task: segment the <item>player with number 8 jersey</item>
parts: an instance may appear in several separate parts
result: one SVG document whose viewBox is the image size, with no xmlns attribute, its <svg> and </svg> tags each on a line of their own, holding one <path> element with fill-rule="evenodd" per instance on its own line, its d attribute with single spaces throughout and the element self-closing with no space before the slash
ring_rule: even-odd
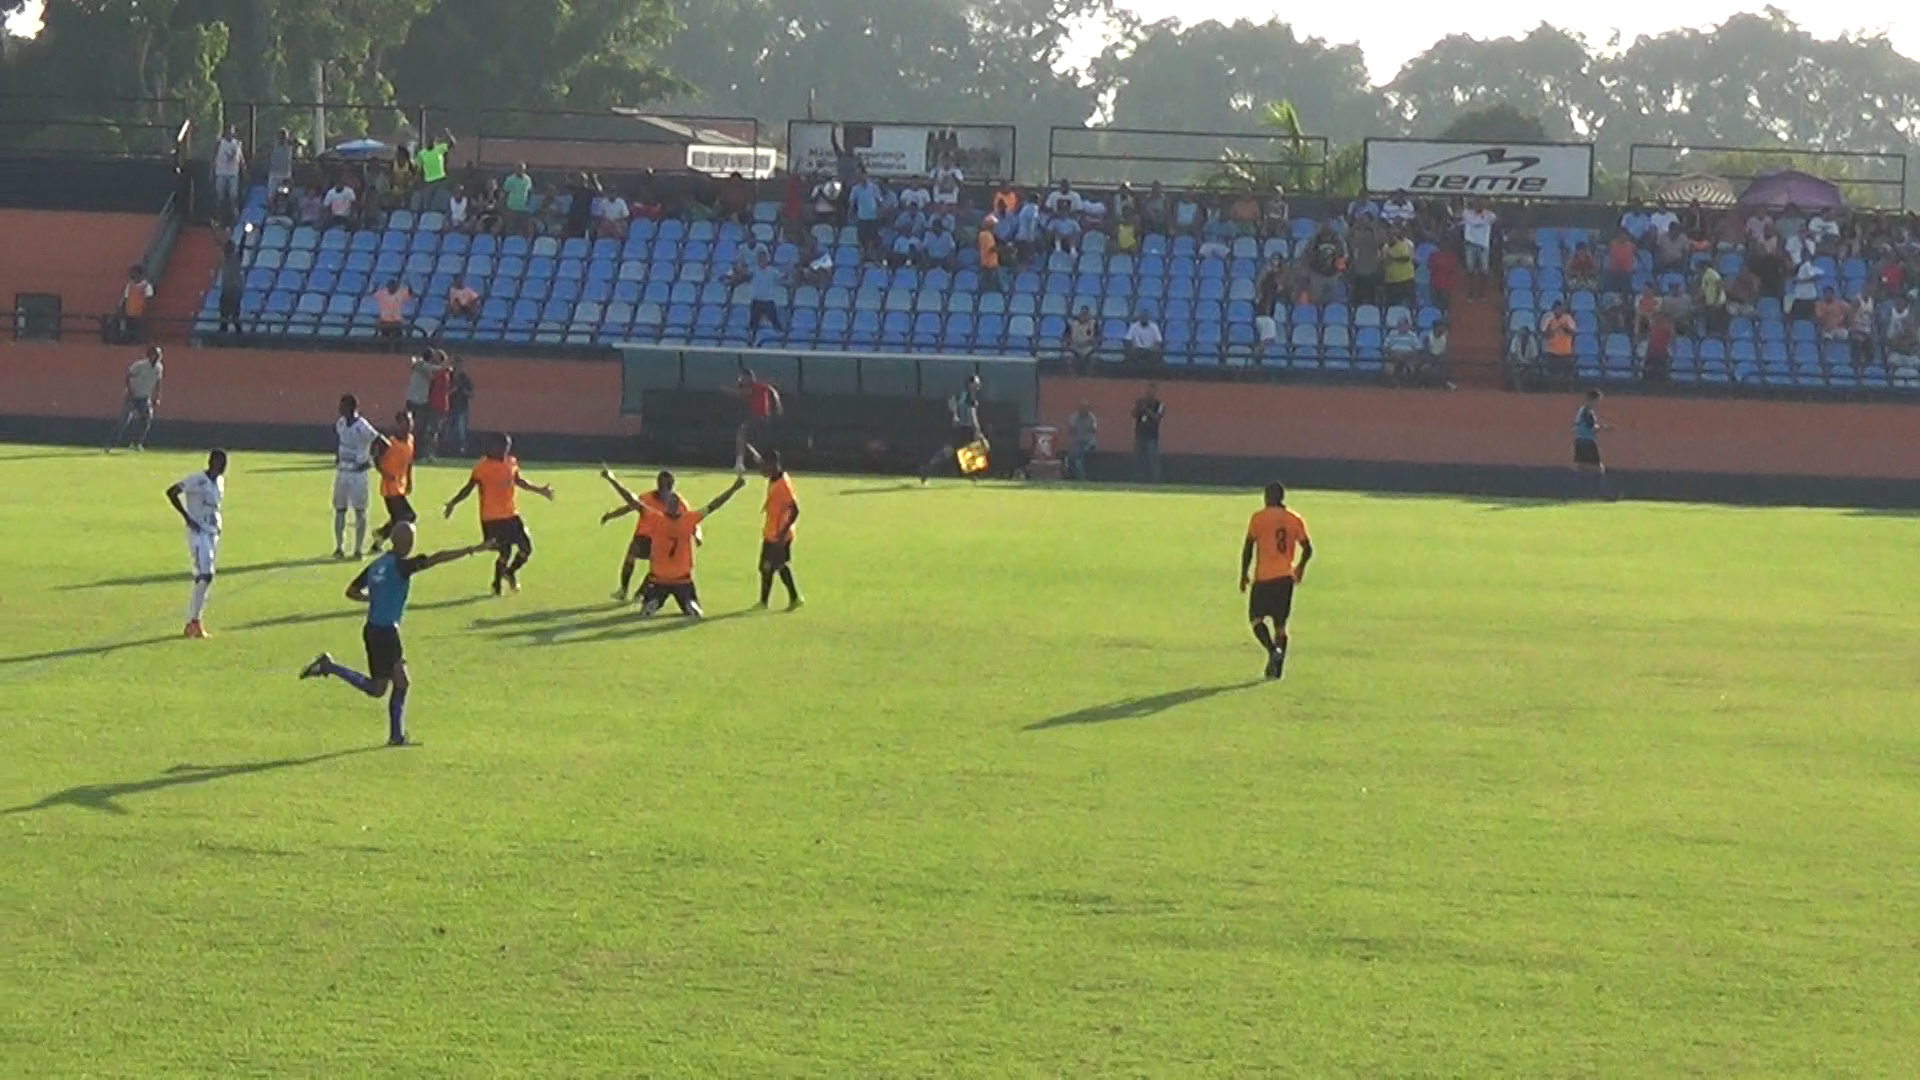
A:
<svg viewBox="0 0 1920 1080">
<path fill-rule="evenodd" d="M 1289 639 L 1288 628 L 1295 588 L 1303 579 L 1314 550 L 1303 518 L 1285 505 L 1286 491 L 1280 483 L 1271 483 L 1265 489 L 1265 506 L 1251 516 L 1242 551 L 1241 590 L 1249 592 L 1249 618 L 1254 635 L 1267 652 L 1266 678 L 1279 680 L 1283 675 Z"/>
</svg>

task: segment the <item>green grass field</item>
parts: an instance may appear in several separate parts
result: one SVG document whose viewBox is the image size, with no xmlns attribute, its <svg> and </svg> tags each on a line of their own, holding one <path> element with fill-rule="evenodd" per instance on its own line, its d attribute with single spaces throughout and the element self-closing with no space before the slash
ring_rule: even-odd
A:
<svg viewBox="0 0 1920 1080">
<path fill-rule="evenodd" d="M 1919 1075 L 1920 737 L 1913 728 L 1920 518 L 1675 506 L 1510 504 L 1299 492 L 1319 553 L 1298 601 L 1288 680 L 1264 685 L 1235 584 L 1240 534 L 1257 494 L 1082 492 L 800 475 L 802 613 L 752 615 L 759 483 L 709 523 L 699 570 L 710 621 L 640 623 L 605 600 L 629 528 L 596 524 L 612 499 L 590 470 L 524 467 L 560 498 L 522 503 L 539 548 L 518 598 L 486 598 L 483 560 L 443 567 L 416 581 L 407 632 L 416 750 L 385 750 L 385 711 L 337 682 L 298 682 L 294 673 L 322 648 L 359 665 L 359 612 L 340 595 L 354 569 L 330 562 L 329 474 L 315 458 L 236 454 L 209 642 L 178 640 L 187 589 L 182 531 L 160 493 L 198 459 L 1 447 L 0 583 L 0 1074 L 23 1077 L 1744 1076 Z M 472 506 L 422 530 L 426 549 L 472 542 Z M 454 468 L 422 469 L 420 506 L 443 501 L 463 479 Z M 725 485 L 709 473 L 683 479 L 699 500 Z"/>
</svg>

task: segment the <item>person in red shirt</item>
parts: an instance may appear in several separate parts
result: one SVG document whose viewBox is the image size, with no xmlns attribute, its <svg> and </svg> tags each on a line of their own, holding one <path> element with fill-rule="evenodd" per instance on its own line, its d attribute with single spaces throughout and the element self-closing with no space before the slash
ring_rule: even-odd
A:
<svg viewBox="0 0 1920 1080">
<path fill-rule="evenodd" d="M 737 474 L 744 475 L 749 455 L 757 466 L 762 456 L 751 441 L 756 438 L 764 439 L 770 432 L 773 421 L 783 413 L 783 406 L 777 388 L 770 382 L 760 379 L 754 371 L 743 367 L 737 383 L 737 388 L 745 399 L 748 415 L 737 430 L 735 470 Z"/>
<path fill-rule="evenodd" d="M 437 457 L 438 444 L 451 406 L 451 392 L 453 379 L 451 365 L 442 357 L 442 362 L 432 375 L 429 386 L 429 401 L 428 430 L 421 434 L 421 443 L 425 451 L 425 458 L 430 461 Z"/>
<path fill-rule="evenodd" d="M 1459 286 L 1464 267 L 1460 259 L 1448 245 L 1439 245 L 1428 259 L 1430 286 L 1435 305 L 1442 311 L 1449 310 L 1453 294 Z"/>
</svg>

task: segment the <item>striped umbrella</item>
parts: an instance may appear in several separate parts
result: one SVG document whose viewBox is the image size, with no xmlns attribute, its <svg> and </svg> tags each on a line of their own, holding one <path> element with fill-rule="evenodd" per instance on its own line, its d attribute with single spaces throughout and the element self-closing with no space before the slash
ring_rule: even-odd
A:
<svg viewBox="0 0 1920 1080">
<path fill-rule="evenodd" d="M 1690 174 L 1676 178 L 1660 189 L 1656 196 L 1656 202 L 1667 205 L 1683 205 L 1698 204 L 1703 206 L 1726 207 L 1736 205 L 1738 196 L 1731 183 L 1723 178 L 1707 174 Z"/>
</svg>

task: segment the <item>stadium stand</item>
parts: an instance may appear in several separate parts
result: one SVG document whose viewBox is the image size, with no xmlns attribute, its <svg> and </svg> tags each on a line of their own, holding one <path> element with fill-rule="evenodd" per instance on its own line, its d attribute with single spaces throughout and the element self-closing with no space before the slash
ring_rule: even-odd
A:
<svg viewBox="0 0 1920 1080">
<path fill-rule="evenodd" d="M 1267 327 L 1255 317 L 1261 275 L 1275 258 L 1293 261 L 1306 253 L 1322 223 L 1298 217 L 1264 238 L 1223 219 L 1207 221 L 1196 203 L 1179 203 L 1173 233 L 1146 233 L 1124 252 L 1099 228 L 1082 231 L 1071 251 L 1029 251 L 1021 263 L 984 282 L 974 238 L 986 220 L 980 210 L 947 215 L 891 206 L 878 251 L 915 251 L 936 230 L 955 237 L 951 256 L 904 255 L 883 261 L 861 246 L 857 227 L 816 223 L 795 243 L 781 231 L 776 203 L 756 202 L 746 223 L 634 217 L 616 238 L 506 235 L 451 229 L 442 210 L 399 210 L 362 219 L 362 227 L 323 229 L 313 208 L 269 216 L 265 190 L 253 190 L 242 215 L 248 237 L 242 310 L 244 331 L 253 338 L 372 339 L 379 319 L 374 292 L 398 277 L 412 293 L 406 316 L 412 333 L 462 347 L 602 347 L 624 342 L 1024 356 L 1058 356 L 1069 316 L 1085 306 L 1099 318 L 1102 361 L 1117 362 L 1129 320 L 1143 310 L 1163 326 L 1169 367 L 1265 367 L 1303 375 L 1370 378 L 1384 374 L 1383 334 L 1404 318 L 1424 331 L 1441 320 L 1425 267 L 1435 244 L 1421 243 L 1412 303 L 1396 307 L 1351 304 L 1346 281 L 1337 281 L 1327 303 L 1281 302 Z M 788 282 L 775 300 L 785 328 L 750 335 L 747 270 L 762 247 Z M 458 279 L 480 294 L 477 318 L 450 316 L 446 297 Z M 214 340 L 219 325 L 217 286 L 202 298 L 195 335 Z M 567 195 L 534 206 L 534 215 L 556 223 L 568 216 Z M 1009 219 L 997 227 L 1012 242 L 1015 229 Z M 1285 296 L 1304 301 L 1291 284 Z M 1328 222 L 1344 233 L 1344 217 Z"/>
</svg>

